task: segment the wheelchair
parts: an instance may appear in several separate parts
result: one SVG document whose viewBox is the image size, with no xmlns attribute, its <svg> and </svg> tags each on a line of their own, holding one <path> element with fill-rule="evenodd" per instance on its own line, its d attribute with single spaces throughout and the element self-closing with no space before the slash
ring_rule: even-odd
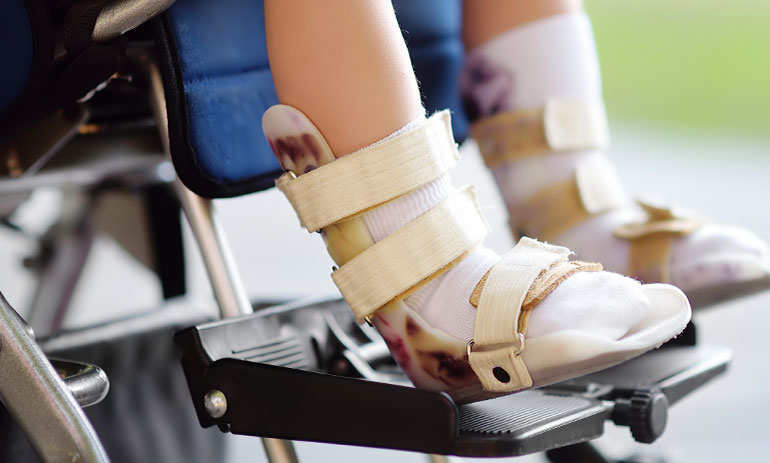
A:
<svg viewBox="0 0 770 463">
<path fill-rule="evenodd" d="M 635 441 L 653 443 L 665 430 L 668 408 L 726 370 L 731 354 L 727 348 L 696 343 L 695 325 L 664 347 L 616 367 L 559 384 L 478 403 L 458 405 L 447 394 L 416 390 L 396 366 L 382 338 L 369 325 L 357 326 L 343 300 L 251 301 L 247 296 L 212 201 L 267 190 L 282 172 L 256 125 L 265 109 L 277 102 L 265 51 L 261 0 L 5 0 L 0 28 L 9 63 L 0 92 L 0 152 L 5 156 L 0 181 L 4 226 L 23 234 L 11 216 L 39 187 L 62 190 L 66 205 L 56 222 L 36 238 L 40 250 L 25 263 L 39 277 L 36 295 L 22 318 L 6 300 L 0 297 L 0 398 L 8 411 L 3 420 L 3 461 L 215 461 L 222 458 L 223 442 L 216 431 L 261 437 L 269 462 L 298 462 L 291 440 L 403 450 L 427 454 L 431 461 L 447 461 L 445 456 L 506 457 L 545 452 L 549 461 L 608 461 L 589 443 L 603 434 L 606 421 L 628 427 Z M 75 330 L 60 329 L 97 229 L 107 233 L 157 276 L 165 301 L 160 309 Z M 454 131 L 461 140 L 468 128 L 453 90 L 462 53 L 459 37 L 459 1 L 432 0 L 420 2 L 396 1 L 400 25 L 409 31 L 410 51 L 429 109 L 450 107 L 455 112 Z M 187 294 L 180 211 L 193 232 L 213 290 L 214 302 L 193 299 Z"/>
</svg>

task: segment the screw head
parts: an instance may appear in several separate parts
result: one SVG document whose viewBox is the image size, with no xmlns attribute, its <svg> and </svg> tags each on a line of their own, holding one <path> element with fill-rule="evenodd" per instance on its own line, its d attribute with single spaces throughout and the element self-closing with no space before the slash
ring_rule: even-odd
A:
<svg viewBox="0 0 770 463">
<path fill-rule="evenodd" d="M 220 418 L 227 412 L 227 398 L 223 392 L 215 389 L 208 392 L 204 397 L 204 406 L 208 413 L 213 418 Z"/>
</svg>

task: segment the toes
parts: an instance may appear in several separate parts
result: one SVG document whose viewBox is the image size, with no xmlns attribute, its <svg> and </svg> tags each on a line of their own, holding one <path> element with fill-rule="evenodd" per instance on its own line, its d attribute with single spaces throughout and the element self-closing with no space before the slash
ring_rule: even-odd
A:
<svg viewBox="0 0 770 463">
<path fill-rule="evenodd" d="M 574 329 L 592 333 L 614 340 L 620 339 L 636 324 L 645 317 L 651 304 L 637 281 L 613 273 L 605 272 L 580 272 L 565 280 L 531 312 L 527 336 L 533 337 L 564 329 Z"/>
<path fill-rule="evenodd" d="M 686 238 L 677 242 L 672 251 L 672 263 L 671 274 L 673 283 L 686 291 L 715 284 L 744 281 L 760 278 L 770 273 L 770 250 L 765 242 L 749 231 L 738 227 L 712 224 L 702 227 Z"/>
<path fill-rule="evenodd" d="M 708 224 L 699 228 L 685 239 L 681 240 L 675 245 L 672 256 L 675 262 L 693 260 L 699 257 L 721 254 L 743 254 L 747 256 L 753 256 L 759 259 L 768 259 L 770 252 L 767 244 L 750 231 L 740 227 L 716 224 Z"/>
</svg>

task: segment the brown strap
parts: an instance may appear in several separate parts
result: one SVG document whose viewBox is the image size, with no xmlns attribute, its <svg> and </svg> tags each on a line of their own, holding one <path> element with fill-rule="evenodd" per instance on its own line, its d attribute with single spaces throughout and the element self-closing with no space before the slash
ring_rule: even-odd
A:
<svg viewBox="0 0 770 463">
<path fill-rule="evenodd" d="M 504 163 L 528 157 L 551 153 L 604 148 L 609 142 L 606 117 L 602 100 L 585 98 L 567 99 L 554 98 L 547 101 L 544 106 L 500 113 L 483 119 L 471 126 L 471 136 L 478 141 L 480 151 L 487 165 L 491 167 Z"/>
<path fill-rule="evenodd" d="M 627 271 L 628 275 L 644 282 L 671 283 L 670 266 L 671 250 L 674 240 L 691 233 L 703 224 L 702 220 L 692 217 L 687 217 L 667 207 L 655 205 L 644 201 L 638 202 L 647 214 L 646 222 L 629 223 L 619 227 L 613 232 L 616 237 L 629 240 L 630 246 L 629 262 Z"/>
<path fill-rule="evenodd" d="M 522 203 L 514 205 L 509 209 L 513 230 L 517 230 L 516 223 L 522 223 L 521 229 L 526 235 L 547 241 L 554 241 L 566 231 L 594 215 L 621 207 L 628 202 L 615 170 L 605 158 L 596 158 L 583 161 L 577 164 L 573 174 L 569 179 L 549 185 Z"/>
<path fill-rule="evenodd" d="M 501 113 L 485 118 L 471 126 L 471 135 L 478 143 L 479 149 L 487 166 L 493 167 L 502 163 L 545 153 L 551 151 L 545 136 L 545 129 L 543 124 L 544 108 L 541 107 Z"/>
<path fill-rule="evenodd" d="M 509 209 L 512 225 L 516 233 L 522 232 L 527 236 L 536 238 L 542 241 L 552 241 L 567 230 L 589 218 L 591 214 L 586 211 L 582 203 L 576 180 L 574 176 L 567 180 L 552 184 L 542 189 L 528 200 Z"/>
<path fill-rule="evenodd" d="M 669 266 L 671 249 L 673 240 L 679 236 L 672 233 L 654 233 L 629 240 L 630 242 L 630 248 L 628 268 L 627 272 L 629 276 L 644 282 L 651 283 L 670 283 L 670 277 Z"/>
</svg>

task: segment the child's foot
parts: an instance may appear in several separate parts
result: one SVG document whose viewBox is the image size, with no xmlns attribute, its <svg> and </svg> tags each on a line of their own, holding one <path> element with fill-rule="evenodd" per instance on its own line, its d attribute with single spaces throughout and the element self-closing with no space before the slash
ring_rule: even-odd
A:
<svg viewBox="0 0 770 463">
<path fill-rule="evenodd" d="M 536 21 L 503 34 L 469 53 L 462 83 L 463 97 L 470 115 L 476 118 L 472 132 L 487 163 L 492 170 L 509 210 L 513 232 L 564 245 L 576 251 L 578 258 L 599 261 L 609 270 L 629 275 L 647 283 L 660 282 L 673 284 L 685 291 L 695 308 L 747 294 L 770 287 L 770 251 L 765 243 L 748 231 L 735 227 L 712 224 L 662 208 L 635 203 L 626 196 L 602 150 L 607 142 L 607 132 L 601 97 L 599 69 L 590 25 L 585 14 L 567 14 Z"/>
<path fill-rule="evenodd" d="M 511 162 L 493 167 L 494 174 L 509 210 L 511 228 L 514 233 L 562 244 L 576 251 L 580 258 L 602 262 L 606 269 L 631 276 L 647 283 L 658 282 L 670 283 L 680 288 L 689 296 L 694 307 L 702 307 L 724 300 L 746 295 L 770 287 L 770 252 L 767 245 L 752 233 L 737 227 L 708 223 L 691 214 L 645 203 L 638 203 L 628 200 L 607 161 L 599 154 L 583 155 L 557 153 Z M 573 171 L 566 178 L 532 173 L 548 171 Z M 602 206 L 591 208 L 591 202 L 605 193 L 612 195 Z M 563 164 L 557 168 L 551 167 L 558 163 Z"/>
<path fill-rule="evenodd" d="M 412 123 L 378 143 L 337 160 L 314 125 L 298 109 L 276 105 L 265 114 L 262 126 L 281 165 L 290 172 L 276 182 L 296 209 L 302 225 L 310 231 L 322 231 L 330 254 L 339 267 L 331 275 L 359 320 L 370 320 L 378 327 L 401 367 L 418 387 L 449 392 L 459 400 L 474 400 L 566 379 L 613 365 L 653 348 L 679 333 L 689 319 L 689 305 L 681 292 L 668 285 L 642 285 L 630 279 L 602 271 L 598 264 L 568 263 L 569 250 L 524 239 L 503 257 L 480 245 L 487 230 L 471 188 L 455 190 L 447 174 L 458 158 L 446 113 Z"/>
</svg>

